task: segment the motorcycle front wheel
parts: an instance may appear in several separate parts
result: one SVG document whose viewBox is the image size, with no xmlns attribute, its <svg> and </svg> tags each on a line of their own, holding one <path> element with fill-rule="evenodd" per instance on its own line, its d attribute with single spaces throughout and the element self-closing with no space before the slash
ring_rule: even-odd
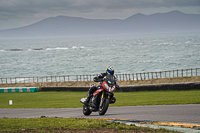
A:
<svg viewBox="0 0 200 133">
<path fill-rule="evenodd" d="M 91 114 L 92 113 L 88 107 L 89 106 L 83 105 L 83 114 L 87 116 Z"/>
<path fill-rule="evenodd" d="M 99 109 L 99 115 L 104 115 L 106 112 L 109 106 L 109 99 L 107 97 L 102 104 L 101 108 L 100 106 Z"/>
</svg>

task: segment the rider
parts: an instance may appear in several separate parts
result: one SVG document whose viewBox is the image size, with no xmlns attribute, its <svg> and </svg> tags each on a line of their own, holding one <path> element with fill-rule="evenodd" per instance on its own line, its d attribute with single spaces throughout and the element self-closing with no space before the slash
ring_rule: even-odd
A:
<svg viewBox="0 0 200 133">
<path fill-rule="evenodd" d="M 110 66 L 106 68 L 106 73 L 101 73 L 99 76 L 94 78 L 94 81 L 99 78 L 103 78 L 102 79 L 108 75 L 109 74 L 114 76 L 115 80 L 115 82 L 116 88 L 120 88 L 119 87 L 117 83 L 116 78 L 114 75 L 114 68 L 111 66 Z M 85 103 L 86 104 L 88 104 L 90 99 L 91 96 L 92 98 L 92 94 L 97 90 L 99 85 L 98 86 L 94 86 L 89 89 L 89 95 L 86 100 Z M 91 106 L 95 108 L 97 106 L 93 103 L 96 103 L 94 102 L 96 99 L 96 97 L 93 97 L 92 101 L 93 101 L 91 105 Z M 101 81 L 100 85 L 102 83 Z"/>
</svg>

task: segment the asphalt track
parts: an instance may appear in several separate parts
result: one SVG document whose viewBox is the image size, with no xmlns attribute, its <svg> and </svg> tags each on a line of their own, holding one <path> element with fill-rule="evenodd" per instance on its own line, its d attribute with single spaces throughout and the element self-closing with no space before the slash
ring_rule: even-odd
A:
<svg viewBox="0 0 200 133">
<path fill-rule="evenodd" d="M 101 116 L 99 116 L 98 112 L 94 112 L 89 116 L 84 116 L 82 112 L 82 108 L 59 108 L 29 109 L 0 109 L 0 118 L 6 117 L 9 118 L 31 118 L 44 116 L 49 117 L 72 117 L 93 118 L 110 118 L 123 119 L 127 119 L 145 121 L 151 121 L 172 122 L 176 122 L 191 123 L 200 124 L 200 104 L 190 104 L 188 105 L 164 105 L 142 106 L 129 106 L 113 107 L 109 107 L 108 110 L 105 115 Z"/>
</svg>

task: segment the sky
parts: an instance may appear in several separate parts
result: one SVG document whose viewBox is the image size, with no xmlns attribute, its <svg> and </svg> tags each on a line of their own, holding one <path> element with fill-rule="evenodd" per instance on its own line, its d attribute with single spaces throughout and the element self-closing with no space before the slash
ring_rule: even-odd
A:
<svg viewBox="0 0 200 133">
<path fill-rule="evenodd" d="M 147 15 L 158 13 L 164 13 L 176 10 L 180 11 L 187 14 L 200 14 L 200 0 L 0 0 L 0 30 L 7 29 L 16 28 L 26 26 L 37 22 L 49 17 L 64 16 L 79 17 L 93 19 L 125 19 L 135 14 L 140 13 Z"/>
</svg>

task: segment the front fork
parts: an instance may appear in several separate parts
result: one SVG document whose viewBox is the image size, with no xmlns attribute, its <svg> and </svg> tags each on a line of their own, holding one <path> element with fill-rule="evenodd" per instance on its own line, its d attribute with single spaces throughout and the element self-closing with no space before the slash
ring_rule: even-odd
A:
<svg viewBox="0 0 200 133">
<path fill-rule="evenodd" d="M 105 99 L 104 96 L 104 92 L 102 92 L 101 100 L 100 105 L 101 108 L 102 106 L 102 105 Z M 110 95 L 108 95 L 108 99 L 110 99 Z"/>
</svg>

